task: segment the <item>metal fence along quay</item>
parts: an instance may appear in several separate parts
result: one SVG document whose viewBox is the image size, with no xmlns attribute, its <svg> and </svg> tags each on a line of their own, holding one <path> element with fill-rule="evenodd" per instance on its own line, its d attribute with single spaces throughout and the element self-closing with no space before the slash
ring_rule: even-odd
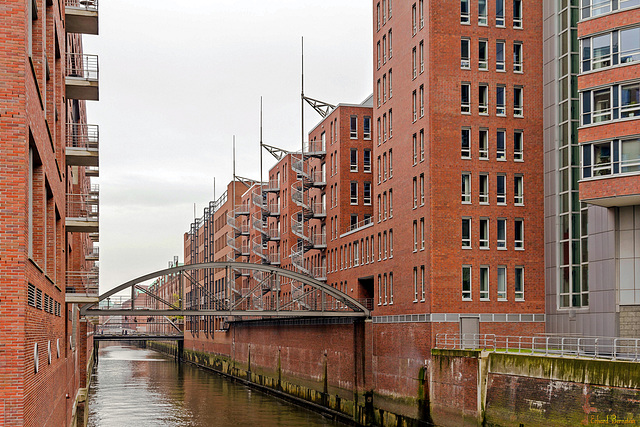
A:
<svg viewBox="0 0 640 427">
<path fill-rule="evenodd" d="M 435 349 L 452 349 L 481 350 L 493 352 L 529 354 L 551 356 L 631 361 L 636 362 L 640 361 L 640 338 L 592 337 L 565 336 L 557 335 L 523 336 L 503 336 L 491 334 L 436 334 Z"/>
</svg>

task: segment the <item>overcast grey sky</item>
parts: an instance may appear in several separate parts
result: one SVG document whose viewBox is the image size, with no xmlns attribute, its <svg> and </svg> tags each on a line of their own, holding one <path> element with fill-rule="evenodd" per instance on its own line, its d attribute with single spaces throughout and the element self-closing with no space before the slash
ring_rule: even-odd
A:
<svg viewBox="0 0 640 427">
<path fill-rule="evenodd" d="M 183 235 L 193 220 L 193 206 L 195 202 L 198 217 L 213 196 L 213 181 L 215 176 L 218 197 L 232 177 L 232 136 L 237 135 L 237 175 L 259 179 L 259 103 L 262 95 L 264 107 L 264 143 L 295 151 L 300 145 L 300 39 L 305 36 L 305 95 L 332 103 L 358 103 L 372 93 L 372 9 L 370 0 L 247 0 L 241 1 L 199 0 L 189 1 L 163 0 L 109 0 L 100 2 L 100 36 L 84 36 L 85 53 L 98 53 L 100 68 L 100 102 L 88 102 L 88 122 L 100 126 L 100 185 L 101 191 L 100 224 L 101 292 L 149 272 L 165 268 L 175 254 L 183 260 Z M 305 129 L 310 130 L 320 119 L 309 106 L 305 111 Z M 276 161 L 267 154 L 264 158 L 267 170 Z"/>
</svg>

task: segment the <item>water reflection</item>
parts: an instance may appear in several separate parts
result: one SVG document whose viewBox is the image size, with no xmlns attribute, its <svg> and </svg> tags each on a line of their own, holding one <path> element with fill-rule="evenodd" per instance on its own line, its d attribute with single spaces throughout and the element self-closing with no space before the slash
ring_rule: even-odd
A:
<svg viewBox="0 0 640 427">
<path fill-rule="evenodd" d="M 93 382 L 89 397 L 89 427 L 156 426 L 241 426 L 249 425 L 274 426 L 330 426 L 341 425 L 305 409 L 292 405 L 233 382 L 215 374 L 184 364 L 178 365 L 173 360 L 153 351 L 117 345 L 99 348 L 99 365 L 93 375 Z"/>
</svg>

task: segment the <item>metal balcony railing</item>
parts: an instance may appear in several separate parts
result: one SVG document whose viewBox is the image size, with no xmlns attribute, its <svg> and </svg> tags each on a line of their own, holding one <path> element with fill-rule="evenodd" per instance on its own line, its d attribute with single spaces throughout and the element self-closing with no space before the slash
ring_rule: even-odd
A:
<svg viewBox="0 0 640 427">
<path fill-rule="evenodd" d="M 90 271 L 66 271 L 66 293 L 72 293 L 77 295 L 94 296 L 99 296 L 99 274 L 97 270 L 98 269 Z"/>
<path fill-rule="evenodd" d="M 303 144 L 304 149 L 303 152 L 307 155 L 313 156 L 324 155 L 326 154 L 326 148 L 322 141 L 310 141 Z"/>
<path fill-rule="evenodd" d="M 74 218 L 88 220 L 97 221 L 99 217 L 99 204 L 97 194 L 66 194 L 66 213 L 67 218 Z"/>
<path fill-rule="evenodd" d="M 311 204 L 311 209 L 313 216 L 318 218 L 321 217 L 325 217 L 326 215 L 326 209 L 325 205 L 321 202 L 316 202 Z"/>
<path fill-rule="evenodd" d="M 547 356 L 572 357 L 578 357 L 598 359 L 627 360 L 636 362 L 640 360 L 640 338 L 594 337 L 562 336 L 502 336 L 490 334 L 437 334 L 435 348 L 444 349 L 478 349 L 495 352 L 533 354 L 539 354 Z"/>
<path fill-rule="evenodd" d="M 269 234 L 268 233 L 268 223 L 263 220 L 261 214 L 257 214 L 259 215 L 257 216 L 254 214 L 252 217 L 252 221 L 253 229 L 265 235 Z"/>
<path fill-rule="evenodd" d="M 65 6 L 70 7 L 85 9 L 91 11 L 98 11 L 98 0 L 65 0 Z"/>
<path fill-rule="evenodd" d="M 67 123 L 66 128 L 66 146 L 69 147 L 91 149 L 99 149 L 99 126 L 95 125 L 75 123 Z"/>
<path fill-rule="evenodd" d="M 315 248 L 319 249 L 320 248 L 326 248 L 327 244 L 326 238 L 326 234 L 324 233 L 317 233 L 312 236 L 312 243 L 314 247 Z"/>
<path fill-rule="evenodd" d="M 309 180 L 312 186 L 313 185 L 318 186 L 322 186 L 326 185 L 326 172 L 321 170 L 319 171 L 315 171 L 311 173 L 310 172 Z"/>
<path fill-rule="evenodd" d="M 268 209 L 268 204 L 266 199 L 262 194 L 262 193 L 259 186 L 258 188 L 256 188 L 252 194 L 252 198 L 254 205 L 265 211 Z"/>
<path fill-rule="evenodd" d="M 373 222 L 373 218 L 369 217 L 355 224 L 348 226 L 346 232 L 350 232 L 362 228 L 369 226 L 374 223 Z"/>
<path fill-rule="evenodd" d="M 301 207 L 304 209 L 309 209 L 309 201 L 308 194 L 304 192 L 303 186 L 299 180 L 298 182 L 292 185 L 291 190 L 291 196 L 293 201 L 296 205 Z"/>
<path fill-rule="evenodd" d="M 296 215 L 291 217 L 291 232 L 298 237 L 305 240 L 305 241 L 310 242 L 309 227 L 305 222 L 298 221 L 296 218 Z"/>
<path fill-rule="evenodd" d="M 312 270 L 312 276 L 318 280 L 326 280 L 327 276 L 327 268 L 325 267 L 313 267 Z"/>
<path fill-rule="evenodd" d="M 263 187 L 263 191 L 268 192 L 276 192 L 280 190 L 280 181 L 277 179 L 270 179 Z"/>
<path fill-rule="evenodd" d="M 308 164 L 303 161 L 303 156 L 300 154 L 291 154 L 291 165 L 292 169 L 297 175 L 307 179 L 309 178 L 309 168 Z"/>
<path fill-rule="evenodd" d="M 268 236 L 270 240 L 279 240 L 281 236 L 280 230 L 276 228 L 270 228 L 268 231 Z"/>
<path fill-rule="evenodd" d="M 268 261 L 268 247 L 263 246 L 262 237 L 260 236 L 257 237 L 252 240 L 252 249 L 253 253 L 265 261 Z"/>
<path fill-rule="evenodd" d="M 86 257 L 88 259 L 98 259 L 99 257 L 99 248 L 98 246 L 95 246 L 87 248 Z"/>
<path fill-rule="evenodd" d="M 277 216 L 280 215 L 281 208 L 280 207 L 280 203 L 274 202 L 275 203 L 270 203 L 268 209 L 269 214 L 273 216 Z"/>
<path fill-rule="evenodd" d="M 281 264 L 281 258 L 280 253 L 277 253 L 273 252 L 268 254 L 269 263 L 273 265 L 277 265 Z"/>
<path fill-rule="evenodd" d="M 98 56 L 96 55 L 73 53 L 67 53 L 66 60 L 66 76 L 69 77 L 78 78 L 86 80 L 97 81 L 99 76 Z"/>
</svg>

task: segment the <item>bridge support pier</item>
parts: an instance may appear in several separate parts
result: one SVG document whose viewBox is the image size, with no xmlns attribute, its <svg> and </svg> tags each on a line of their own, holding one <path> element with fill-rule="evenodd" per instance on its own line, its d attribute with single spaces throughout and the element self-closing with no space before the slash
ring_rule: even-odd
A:
<svg viewBox="0 0 640 427">
<path fill-rule="evenodd" d="M 99 359 L 98 357 L 99 345 L 99 341 L 95 340 L 93 342 L 93 352 L 94 366 L 97 366 L 98 364 Z"/>
<path fill-rule="evenodd" d="M 183 356 L 184 345 L 184 341 L 183 340 L 179 340 L 178 339 L 177 344 L 176 361 L 179 362 L 182 360 Z"/>
</svg>

